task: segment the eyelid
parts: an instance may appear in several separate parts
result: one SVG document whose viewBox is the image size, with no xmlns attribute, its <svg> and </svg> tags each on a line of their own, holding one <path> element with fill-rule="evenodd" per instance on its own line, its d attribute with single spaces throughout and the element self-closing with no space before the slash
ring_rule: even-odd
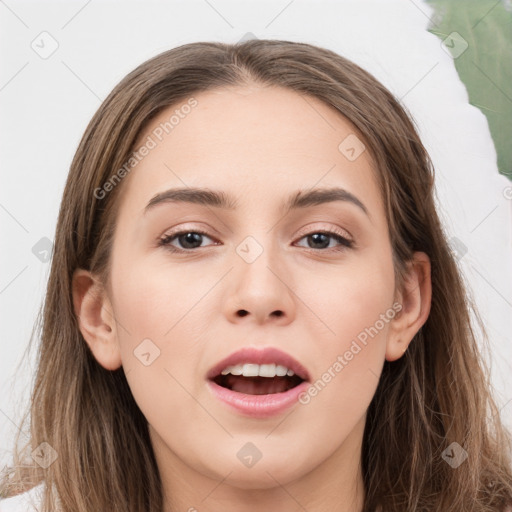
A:
<svg viewBox="0 0 512 512">
<path fill-rule="evenodd" d="M 221 236 L 215 229 L 210 226 L 202 227 L 202 223 L 198 223 L 193 225 L 189 225 L 189 223 L 181 224 L 177 226 L 167 229 L 157 238 L 160 239 L 180 233 L 185 232 L 195 232 L 203 234 L 211 238 Z"/>
<path fill-rule="evenodd" d="M 157 242 L 161 245 L 170 245 L 170 243 L 162 243 L 168 239 L 177 237 L 179 235 L 185 234 L 190 232 L 200 234 L 207 238 L 208 238 L 215 242 L 219 242 L 215 238 L 206 231 L 200 228 L 188 228 L 187 227 L 183 228 L 177 229 L 173 231 L 165 231 L 162 235 L 158 237 Z M 215 243 L 211 245 L 218 245 L 218 243 Z"/>
<path fill-rule="evenodd" d="M 343 237 L 352 242 L 354 242 L 354 239 L 350 233 L 345 229 L 338 227 L 340 226 L 327 225 L 323 224 L 325 225 L 321 227 L 314 226 L 309 225 L 304 228 L 302 228 L 296 236 L 302 237 L 308 235 L 312 233 L 327 231 L 329 232 L 333 232 Z"/>
<path fill-rule="evenodd" d="M 300 230 L 294 237 L 302 237 L 315 232 L 328 231 L 333 232 L 353 242 L 354 240 L 351 234 L 345 229 L 338 227 L 339 226 L 326 225 L 319 227 L 308 225 Z M 207 230 L 212 228 L 205 229 L 195 226 L 189 226 L 185 225 L 177 228 L 164 231 L 158 238 L 159 240 L 189 231 L 190 232 L 196 232 L 213 239 L 217 236 L 210 235 Z"/>
<path fill-rule="evenodd" d="M 357 249 L 357 245 L 354 239 L 348 231 L 338 226 L 321 227 L 317 227 L 309 225 L 301 229 L 301 231 L 293 237 L 294 242 L 292 246 L 301 247 L 309 252 L 328 255 L 334 253 Z M 201 228 L 186 226 L 181 226 L 165 231 L 157 240 L 157 246 L 165 249 L 177 254 L 198 254 L 199 249 L 206 249 L 213 246 L 224 245 L 214 237 L 210 235 L 208 231 Z M 213 241 L 209 246 L 187 249 L 182 249 L 171 244 L 171 239 L 175 239 L 181 235 L 192 232 L 199 234 Z M 310 248 L 296 245 L 296 243 L 310 235 L 318 233 L 322 233 L 333 239 L 337 239 L 338 246 L 322 249 Z"/>
</svg>

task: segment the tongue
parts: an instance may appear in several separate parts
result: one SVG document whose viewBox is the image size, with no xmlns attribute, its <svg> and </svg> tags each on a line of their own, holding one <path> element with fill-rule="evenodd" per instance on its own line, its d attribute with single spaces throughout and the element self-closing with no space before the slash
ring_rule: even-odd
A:
<svg viewBox="0 0 512 512">
<path fill-rule="evenodd" d="M 256 395 L 271 394 L 285 392 L 293 386 L 287 377 L 275 377 L 271 378 L 263 377 L 245 377 L 241 376 L 227 375 L 226 383 L 229 388 L 234 391 L 247 394 Z"/>
</svg>

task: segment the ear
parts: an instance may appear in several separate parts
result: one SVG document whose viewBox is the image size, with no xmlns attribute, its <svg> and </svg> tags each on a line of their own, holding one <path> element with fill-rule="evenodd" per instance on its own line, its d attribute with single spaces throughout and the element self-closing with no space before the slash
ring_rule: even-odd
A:
<svg viewBox="0 0 512 512">
<path fill-rule="evenodd" d="M 393 361 L 402 357 L 412 339 L 426 321 L 430 312 L 432 288 L 431 281 L 431 266 L 429 257 L 424 252 L 415 252 L 412 259 L 407 265 L 407 274 L 404 280 L 403 289 L 396 292 L 395 299 L 403 307 L 390 323 L 386 351 L 386 360 Z"/>
<path fill-rule="evenodd" d="M 90 272 L 82 269 L 78 269 L 73 273 L 72 288 L 74 308 L 81 332 L 95 358 L 101 366 L 108 370 L 118 369 L 121 365 L 121 359 L 116 330 L 116 324 L 111 304 L 103 287 Z"/>
</svg>

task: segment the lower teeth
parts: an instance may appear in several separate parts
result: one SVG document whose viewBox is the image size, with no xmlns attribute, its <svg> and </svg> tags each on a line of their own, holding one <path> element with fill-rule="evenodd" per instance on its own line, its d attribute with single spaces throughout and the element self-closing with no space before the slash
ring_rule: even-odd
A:
<svg viewBox="0 0 512 512">
<path fill-rule="evenodd" d="M 299 384 L 302 380 L 299 376 L 287 377 L 289 376 L 272 378 L 260 377 L 252 377 L 234 376 L 229 374 L 224 376 L 219 376 L 214 379 L 216 383 L 233 391 L 246 394 L 256 395 L 273 394 L 285 392 Z"/>
</svg>

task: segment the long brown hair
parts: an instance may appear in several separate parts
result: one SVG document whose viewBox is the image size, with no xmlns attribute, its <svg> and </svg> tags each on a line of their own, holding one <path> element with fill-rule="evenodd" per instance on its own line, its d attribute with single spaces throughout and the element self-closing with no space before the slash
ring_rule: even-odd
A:
<svg viewBox="0 0 512 512">
<path fill-rule="evenodd" d="M 6 473 L 2 487 L 4 495 L 17 493 L 45 480 L 45 512 L 59 507 L 63 512 L 118 511 L 163 511 L 161 483 L 145 419 L 134 400 L 122 368 L 111 372 L 97 364 L 80 332 L 73 305 L 72 276 L 76 268 L 89 269 L 108 284 L 111 250 L 122 181 L 101 198 L 97 192 L 128 160 L 150 120 L 167 107 L 186 101 L 199 92 L 219 87 L 254 83 L 288 88 L 304 96 L 318 98 L 349 120 L 363 139 L 374 160 L 386 210 L 397 284 L 403 283 L 405 265 L 415 251 L 424 251 L 431 258 L 432 300 L 430 316 L 401 359 L 385 363 L 378 387 L 368 410 L 363 442 L 362 463 L 365 487 L 364 512 L 373 512 L 379 503 L 384 511 L 498 511 L 512 500 L 511 437 L 503 425 L 491 393 L 490 376 L 470 320 L 472 307 L 438 216 L 434 201 L 434 169 L 408 113 L 373 76 L 334 52 L 308 44 L 277 40 L 251 40 L 237 44 L 201 42 L 179 46 L 148 60 L 126 76 L 108 96 L 90 122 L 73 159 L 63 195 L 55 236 L 55 247 L 42 315 L 38 365 L 30 406 L 30 446 L 18 451 L 17 439 L 12 474 Z M 47 467 L 23 465 L 21 454 L 47 442 L 59 457 Z M 468 458 L 457 469 L 446 462 L 445 451 L 456 443 L 467 452 Z"/>
</svg>

